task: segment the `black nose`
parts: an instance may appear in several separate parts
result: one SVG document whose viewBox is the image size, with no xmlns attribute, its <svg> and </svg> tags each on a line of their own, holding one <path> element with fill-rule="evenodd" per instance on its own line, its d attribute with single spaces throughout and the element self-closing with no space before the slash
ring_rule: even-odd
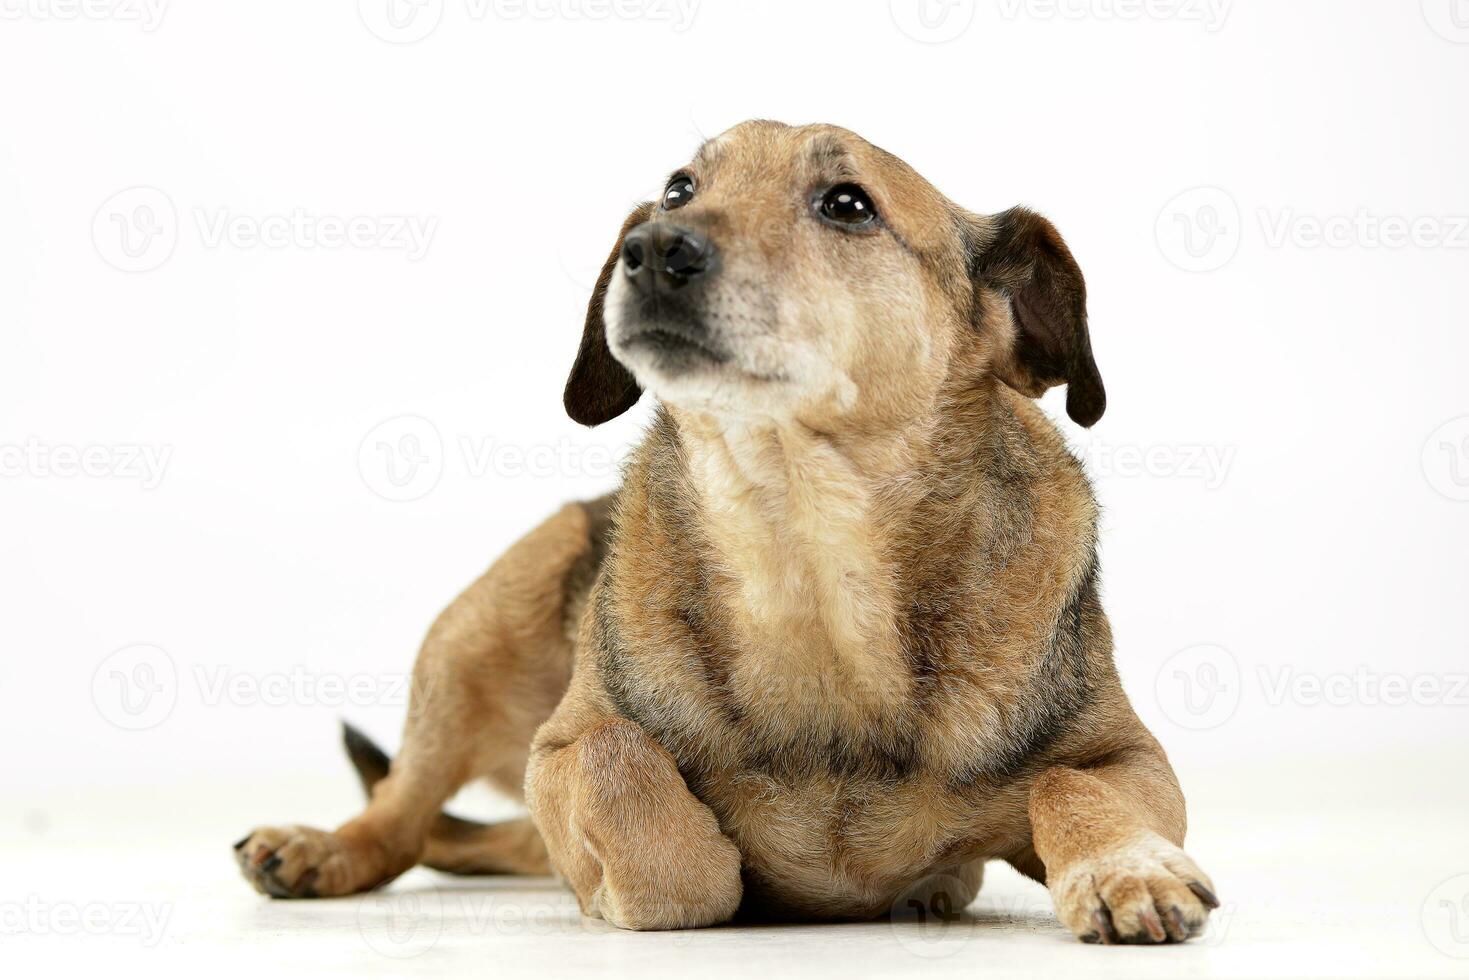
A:
<svg viewBox="0 0 1469 980">
<path fill-rule="evenodd" d="M 622 258 L 626 274 L 639 288 L 650 289 L 659 284 L 677 288 L 711 270 L 715 256 L 714 246 L 707 238 L 692 231 L 667 224 L 649 222 L 636 227 L 626 235 L 622 249 Z"/>
</svg>

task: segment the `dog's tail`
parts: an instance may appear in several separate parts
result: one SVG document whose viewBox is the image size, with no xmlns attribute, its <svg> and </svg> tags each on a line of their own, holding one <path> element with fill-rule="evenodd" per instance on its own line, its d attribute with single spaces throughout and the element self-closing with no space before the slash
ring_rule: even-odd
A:
<svg viewBox="0 0 1469 980">
<path fill-rule="evenodd" d="M 551 873 L 545 847 L 533 823 L 527 818 L 488 823 L 463 819 L 441 811 L 431 826 L 420 863 L 437 870 L 459 875 L 517 874 L 543 875 Z M 375 785 L 389 774 L 391 758 L 359 730 L 343 722 L 343 740 L 347 753 L 369 798 Z"/>
</svg>

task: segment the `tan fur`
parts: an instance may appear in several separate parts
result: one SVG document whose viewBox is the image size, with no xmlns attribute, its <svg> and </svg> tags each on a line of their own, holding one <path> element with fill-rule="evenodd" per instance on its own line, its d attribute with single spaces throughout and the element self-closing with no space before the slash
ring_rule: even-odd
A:
<svg viewBox="0 0 1469 980">
<path fill-rule="evenodd" d="M 960 906 L 973 898 L 984 860 L 1004 859 L 1050 885 L 1062 923 L 1087 940 L 1179 941 L 1200 927 L 1214 901 L 1210 883 L 1183 853 L 1184 802 L 1163 752 L 1133 714 L 1111 663 L 1111 635 L 1095 591 L 1096 507 L 1086 480 L 1054 426 L 1027 397 L 1069 380 L 1072 416 L 1094 421 L 1104 403 L 1084 327 L 1081 276 L 1053 227 L 1026 212 L 986 218 L 956 208 L 902 162 L 841 129 L 750 122 L 705 145 L 688 168 L 699 196 L 668 216 L 643 207 L 629 222 L 675 220 L 720 242 L 722 270 L 706 288 L 708 314 L 735 355 L 719 370 L 673 372 L 625 343 L 638 313 L 612 255 L 598 287 L 580 357 L 602 359 L 568 385 L 569 407 L 583 384 L 611 385 L 583 400 L 593 421 L 631 405 L 619 360 L 664 401 L 613 502 L 569 506 L 518 544 L 441 616 L 422 649 L 404 751 L 362 815 L 331 834 L 299 828 L 258 830 L 238 848 L 247 878 L 270 895 L 342 894 L 376 886 L 423 859 L 438 867 L 561 872 L 587 912 L 629 928 L 672 928 L 725 922 L 736 914 L 808 918 L 870 917 L 937 888 Z M 886 223 L 878 236 L 843 235 L 801 216 L 802 195 L 840 179 L 861 179 Z M 481 776 L 527 799 L 534 822 L 468 831 L 437 810 L 464 781 Z"/>
</svg>

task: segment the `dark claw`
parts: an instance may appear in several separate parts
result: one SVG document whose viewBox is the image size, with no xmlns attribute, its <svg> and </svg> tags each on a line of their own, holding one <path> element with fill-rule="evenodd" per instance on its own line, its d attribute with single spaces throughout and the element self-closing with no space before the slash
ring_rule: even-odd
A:
<svg viewBox="0 0 1469 980">
<path fill-rule="evenodd" d="M 1154 909 L 1146 909 L 1140 917 L 1144 930 L 1144 935 L 1137 937 L 1139 941 L 1149 941 L 1153 943 L 1160 943 L 1166 941 L 1168 937 L 1166 930 L 1161 920 Z"/>
<path fill-rule="evenodd" d="M 1208 909 L 1217 909 L 1220 904 L 1216 896 L 1205 886 L 1197 882 L 1189 882 L 1188 887 Z"/>
<path fill-rule="evenodd" d="M 233 849 L 238 852 L 243 849 L 250 839 L 251 835 L 246 835 L 233 845 Z"/>
<path fill-rule="evenodd" d="M 1092 920 L 1097 929 L 1103 944 L 1110 945 L 1121 943 L 1120 937 L 1117 932 L 1109 909 L 1104 908 L 1093 913 Z"/>
<path fill-rule="evenodd" d="M 1190 935 L 1190 931 L 1182 912 L 1176 905 L 1168 910 L 1167 916 L 1173 928 L 1172 933 L 1177 940 L 1182 941 Z"/>
<path fill-rule="evenodd" d="M 1081 936 L 1080 939 L 1083 943 L 1094 944 L 1099 943 L 1099 935 L 1095 932 L 1090 932 Z"/>
</svg>

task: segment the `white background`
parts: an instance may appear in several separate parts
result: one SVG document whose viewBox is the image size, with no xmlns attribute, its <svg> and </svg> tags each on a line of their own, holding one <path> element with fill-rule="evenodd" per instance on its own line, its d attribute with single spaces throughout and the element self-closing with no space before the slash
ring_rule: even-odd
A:
<svg viewBox="0 0 1469 980">
<path fill-rule="evenodd" d="M 232 910 L 258 907 L 231 870 L 224 846 L 257 822 L 342 820 L 358 802 L 334 734 L 344 716 L 394 745 L 408 669 L 426 624 L 496 553 L 564 500 L 603 493 L 650 407 L 591 432 L 566 419 L 559 401 L 591 282 L 623 216 L 707 137 L 746 117 L 841 123 L 906 159 L 954 200 L 978 212 L 1027 203 L 1055 220 L 1088 276 L 1093 344 L 1110 394 L 1108 415 L 1089 433 L 1070 425 L 1057 392 L 1045 402 L 1090 464 L 1104 508 L 1104 585 L 1122 676 L 1139 712 L 1167 746 L 1190 798 L 1192 849 L 1248 921 L 1292 923 L 1259 967 L 1244 926 L 1220 943 L 1155 955 L 1215 955 L 1211 969 L 1469 971 L 1469 884 L 1469 851 L 1463 831 L 1469 702 L 1464 599 L 1469 590 L 1469 343 L 1463 295 L 1469 260 L 1469 1 L 985 0 L 802 3 L 653 0 L 404 3 L 395 29 L 382 3 L 143 1 L 0 0 L 0 735 L 6 744 L 0 839 L 20 873 L 0 903 L 126 902 L 125 874 L 105 843 L 126 837 L 173 870 L 146 886 L 182 908 L 174 874 Z M 42 955 L 126 937 L 76 935 L 5 920 Z M 1338 961 L 1288 952 L 1334 926 Z M 321 224 L 354 222 L 359 241 L 324 244 Z M 1209 842 L 1261 871 L 1237 874 L 1208 852 Z M 62 857 L 91 851 L 119 880 Z M 187 918 L 155 948 L 188 945 Z M 1397 930 L 1369 940 L 1353 917 Z M 229 943 L 260 937 L 247 918 Z"/>
</svg>

